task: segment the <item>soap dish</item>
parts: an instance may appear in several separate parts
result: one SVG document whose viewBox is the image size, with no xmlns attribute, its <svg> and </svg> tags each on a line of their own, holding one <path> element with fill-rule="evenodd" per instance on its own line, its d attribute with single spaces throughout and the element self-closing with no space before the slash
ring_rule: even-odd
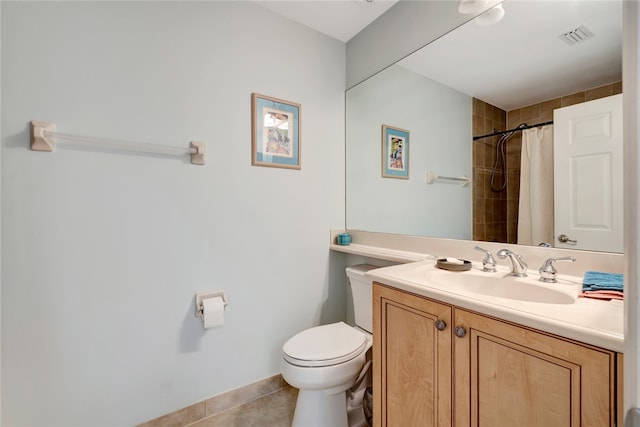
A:
<svg viewBox="0 0 640 427">
<path fill-rule="evenodd" d="M 467 271 L 471 269 L 472 263 L 467 260 L 459 260 L 463 262 L 461 263 L 453 262 L 449 262 L 444 258 L 438 259 L 436 263 L 436 267 L 446 270 L 453 271 Z"/>
</svg>

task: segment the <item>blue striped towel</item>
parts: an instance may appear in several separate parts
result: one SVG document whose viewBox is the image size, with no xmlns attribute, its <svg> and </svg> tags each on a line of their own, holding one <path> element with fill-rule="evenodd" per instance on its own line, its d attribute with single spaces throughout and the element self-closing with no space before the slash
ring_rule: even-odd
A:
<svg viewBox="0 0 640 427">
<path fill-rule="evenodd" d="M 586 271 L 583 280 L 583 291 L 611 290 L 623 292 L 623 274 L 612 273 L 592 271 Z"/>
</svg>

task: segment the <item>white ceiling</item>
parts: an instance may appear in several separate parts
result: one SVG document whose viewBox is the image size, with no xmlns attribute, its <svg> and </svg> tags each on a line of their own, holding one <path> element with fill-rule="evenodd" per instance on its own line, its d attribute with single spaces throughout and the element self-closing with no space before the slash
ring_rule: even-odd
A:
<svg viewBox="0 0 640 427">
<path fill-rule="evenodd" d="M 402 65 L 441 83 L 504 109 L 509 110 L 621 80 L 622 34 L 622 0 L 506 0 L 502 3 L 506 16 L 498 23 L 491 26 L 478 26 L 472 21 L 460 27 L 401 61 Z M 342 41 L 346 42 L 394 5 L 397 0 L 280 0 L 254 0 L 260 5 L 286 17 Z M 557 37 L 584 24 L 595 34 L 594 38 L 572 46 L 566 44 Z"/>
<path fill-rule="evenodd" d="M 260 5 L 292 20 L 307 26 L 346 43 L 348 41 L 396 3 L 398 0 L 295 0 L 254 0 Z"/>
<path fill-rule="evenodd" d="M 491 26 L 479 26 L 472 21 L 460 27 L 405 59 L 400 64 L 443 84 L 490 103 L 507 111 L 621 80 L 622 76 L 622 2 L 609 0 L 603 1 L 589 0 L 575 1 L 537 1 L 507 0 L 502 3 L 506 16 L 498 23 Z M 571 46 L 562 41 L 559 36 L 582 25 L 593 31 L 594 37 Z"/>
</svg>

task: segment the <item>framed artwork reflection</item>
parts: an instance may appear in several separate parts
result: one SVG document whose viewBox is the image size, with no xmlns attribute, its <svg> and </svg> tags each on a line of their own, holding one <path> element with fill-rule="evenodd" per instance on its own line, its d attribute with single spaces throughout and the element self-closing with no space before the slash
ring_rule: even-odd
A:
<svg viewBox="0 0 640 427">
<path fill-rule="evenodd" d="M 300 138 L 301 116 L 301 105 L 296 103 L 255 93 L 252 93 L 252 165 L 293 169 L 301 169 L 301 145 Z"/>
<path fill-rule="evenodd" d="M 399 128 L 386 125 L 382 125 L 382 177 L 402 179 L 409 179 L 409 131 Z"/>
</svg>

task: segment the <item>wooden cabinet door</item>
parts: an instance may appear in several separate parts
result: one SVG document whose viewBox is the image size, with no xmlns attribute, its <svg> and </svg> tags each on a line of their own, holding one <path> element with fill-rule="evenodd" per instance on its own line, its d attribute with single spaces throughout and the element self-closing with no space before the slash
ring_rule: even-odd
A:
<svg viewBox="0 0 640 427">
<path fill-rule="evenodd" d="M 616 353 L 554 337 L 546 334 L 463 310 L 454 309 L 454 327 L 463 327 L 466 333 L 463 337 L 454 336 L 455 417 L 454 422 L 456 427 L 486 427 L 507 426 L 530 427 L 598 427 L 615 425 L 615 373 Z"/>
<path fill-rule="evenodd" d="M 451 427 L 451 390 L 451 329 L 452 311 L 451 307 L 419 296 L 399 291 L 374 283 L 373 297 L 374 341 L 373 347 L 374 427 L 381 427 Z"/>
</svg>

